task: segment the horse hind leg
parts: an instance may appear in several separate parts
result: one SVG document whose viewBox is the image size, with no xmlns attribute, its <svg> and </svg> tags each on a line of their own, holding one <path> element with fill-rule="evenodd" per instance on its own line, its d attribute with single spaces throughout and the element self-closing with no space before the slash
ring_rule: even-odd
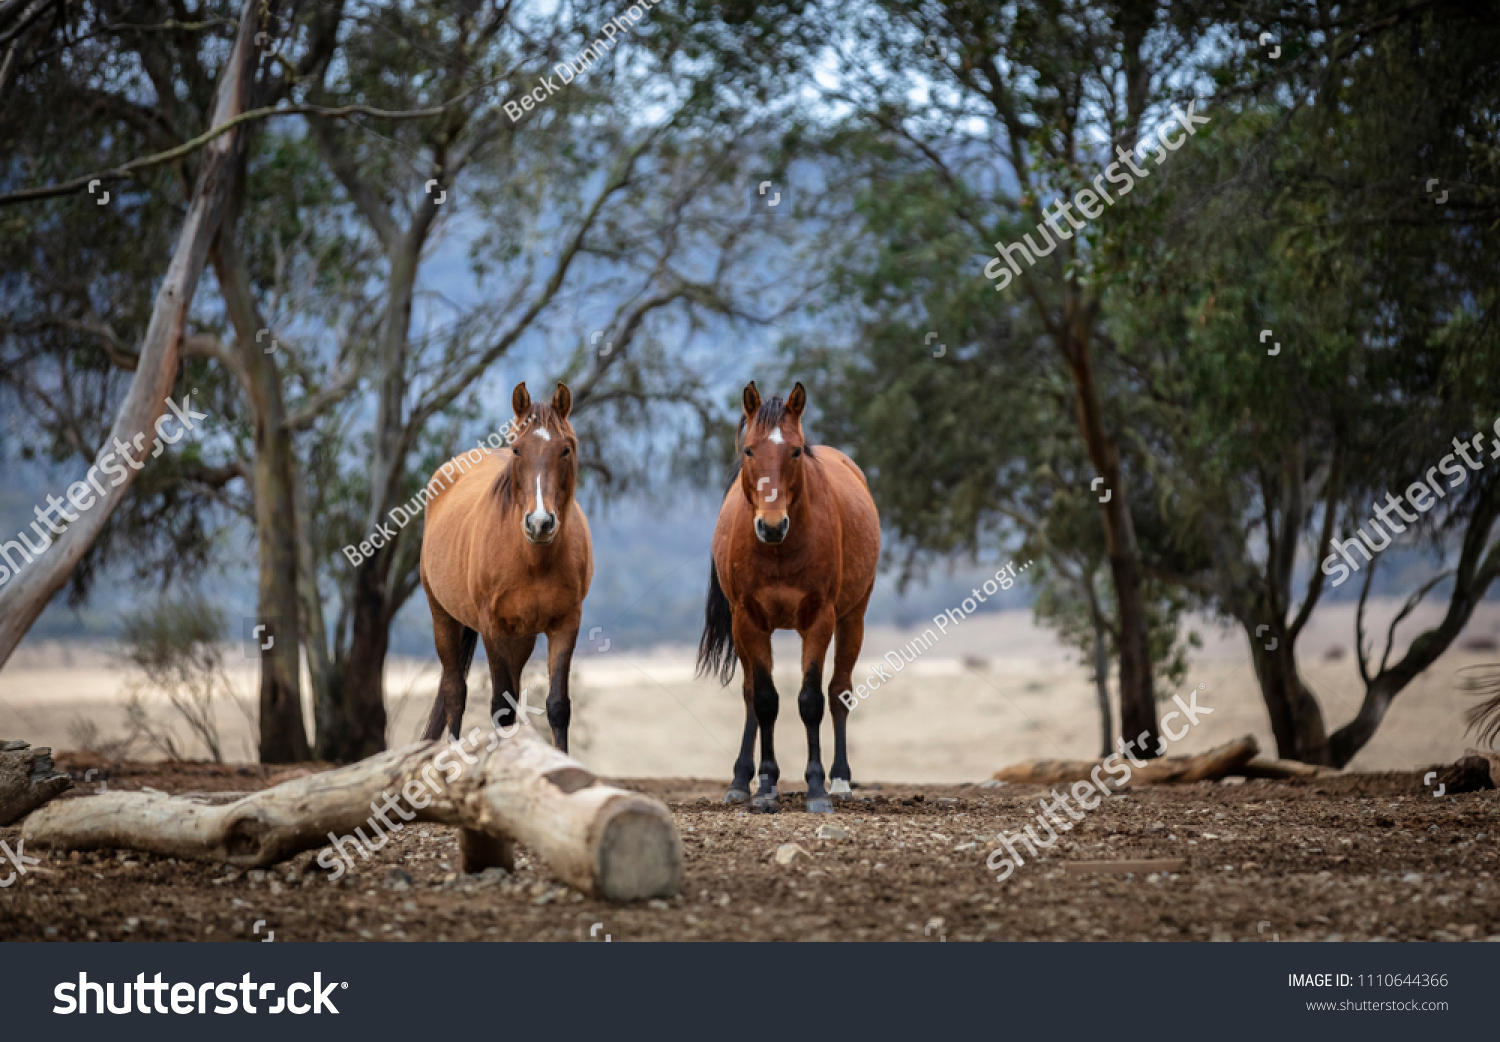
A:
<svg viewBox="0 0 1500 1042">
<path fill-rule="evenodd" d="M 515 639 L 485 638 L 485 646 L 491 677 L 491 722 L 499 730 L 517 725 L 520 707 L 529 707 L 521 683 L 521 677 L 535 647 L 536 635 Z"/>
<path fill-rule="evenodd" d="M 446 728 L 454 738 L 458 736 L 467 700 L 466 680 L 478 639 L 478 633 L 454 619 L 434 601 L 429 598 L 433 615 L 435 643 L 442 670 L 437 696 L 422 735 L 423 741 L 440 738 Z"/>
</svg>

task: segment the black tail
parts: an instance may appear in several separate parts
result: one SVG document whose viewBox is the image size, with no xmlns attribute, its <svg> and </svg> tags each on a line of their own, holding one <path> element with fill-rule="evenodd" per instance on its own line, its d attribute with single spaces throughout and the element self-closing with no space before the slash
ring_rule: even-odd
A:
<svg viewBox="0 0 1500 1042">
<path fill-rule="evenodd" d="M 721 587 L 715 564 L 711 563 L 710 582 L 705 608 L 705 625 L 700 641 L 696 674 L 715 676 L 726 686 L 733 677 L 737 661 L 732 632 L 732 612 L 730 604 Z"/>
<path fill-rule="evenodd" d="M 440 737 L 447 721 L 444 693 L 440 686 L 428 721 L 422 733 L 422 740 L 428 740 Z M 470 670 L 478 641 L 478 634 L 476 630 L 465 627 L 461 635 L 460 652 L 460 676 L 466 680 Z"/>
</svg>

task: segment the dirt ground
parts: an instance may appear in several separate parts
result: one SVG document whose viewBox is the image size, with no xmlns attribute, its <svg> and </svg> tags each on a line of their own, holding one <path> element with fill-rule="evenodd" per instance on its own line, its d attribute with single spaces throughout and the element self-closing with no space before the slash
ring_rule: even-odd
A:
<svg viewBox="0 0 1500 1042">
<path fill-rule="evenodd" d="M 861 784 L 833 816 L 805 814 L 794 785 L 784 789 L 782 814 L 760 815 L 720 803 L 724 781 L 613 779 L 613 783 L 666 800 L 683 832 L 686 877 L 682 896 L 623 907 L 589 899 L 557 883 L 537 860 L 521 849 L 515 872 L 458 877 L 456 830 L 438 826 L 410 825 L 371 860 L 335 884 L 312 862 L 315 851 L 263 872 L 120 851 L 65 853 L 25 849 L 42 860 L 0 893 L 0 940 L 266 940 L 480 940 L 911 940 L 1500 940 L 1500 902 L 1492 876 L 1500 853 L 1500 798 L 1494 790 L 1434 799 L 1417 771 L 1344 775 L 1315 781 L 1216 783 L 1130 789 L 1093 810 L 1051 848 L 1000 884 L 983 864 L 997 834 L 1032 823 L 1045 790 L 1023 786 Z M 81 784 L 63 798 L 86 798 L 102 781 L 114 789 L 153 788 L 168 792 L 252 790 L 291 775 L 285 767 L 146 763 L 103 764 L 87 753 L 56 758 Z M 1183 857 L 1187 868 L 1165 876 L 1067 871 L 1067 862 Z M 786 843 L 801 849 L 784 865 L 774 855 Z M 13 850 L 22 832 L 12 826 L 0 834 Z M 821 826 L 834 826 L 848 835 L 818 839 Z"/>
</svg>

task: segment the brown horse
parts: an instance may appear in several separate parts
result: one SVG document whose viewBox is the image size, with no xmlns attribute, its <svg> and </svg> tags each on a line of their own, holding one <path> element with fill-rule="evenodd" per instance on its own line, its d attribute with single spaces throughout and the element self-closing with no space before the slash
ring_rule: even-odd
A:
<svg viewBox="0 0 1500 1042">
<path fill-rule="evenodd" d="M 438 694 L 422 737 L 439 738 L 445 727 L 457 738 L 466 704 L 466 680 L 478 637 L 483 639 L 493 684 L 492 713 L 497 728 L 514 724 L 520 677 L 541 632 L 547 635 L 550 688 L 545 708 L 556 747 L 566 752 L 570 707 L 568 691 L 569 668 L 593 571 L 590 533 L 583 511 L 576 501 L 577 440 L 567 419 L 571 404 L 570 390 L 560 383 L 549 405 L 533 404 L 523 381 L 513 390 L 514 432 L 509 444 L 474 459 L 478 449 L 445 464 L 432 478 L 439 491 L 428 501 L 419 572 L 433 618 L 435 644 L 442 668 Z"/>
<path fill-rule="evenodd" d="M 743 669 L 746 724 L 726 803 L 748 799 L 754 739 L 759 729 L 762 756 L 752 810 L 775 813 L 779 808 L 773 738 L 779 698 L 772 682 L 771 633 L 778 629 L 794 629 L 802 636 L 802 684 L 797 703 L 808 739 L 807 811 L 824 813 L 833 811 L 820 755 L 819 731 L 824 709 L 822 671 L 829 642 L 838 636 L 830 692 L 835 745 L 831 793 L 847 797 L 851 778 L 846 745 L 847 706 L 836 696 L 851 689 L 851 675 L 861 647 L 866 607 L 874 585 L 880 549 L 879 517 L 862 472 L 844 453 L 805 442 L 800 421 L 807 395 L 799 381 L 785 402 L 775 397 L 763 403 L 753 382 L 744 389 L 740 428 L 741 472 L 722 505 L 712 545 L 712 567 L 698 662 L 699 673 L 716 674 L 725 685 L 731 680 L 737 656 Z"/>
</svg>

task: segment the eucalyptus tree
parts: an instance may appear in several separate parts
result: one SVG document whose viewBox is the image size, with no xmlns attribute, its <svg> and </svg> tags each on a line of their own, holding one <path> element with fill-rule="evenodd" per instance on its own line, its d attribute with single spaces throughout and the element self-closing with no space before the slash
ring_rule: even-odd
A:
<svg viewBox="0 0 1500 1042">
<path fill-rule="evenodd" d="M 676 409 L 685 435 L 705 423 L 703 384 L 670 339 L 702 314 L 753 322 L 765 280 L 745 268 L 758 243 L 772 233 L 749 213 L 743 166 L 759 147 L 760 127 L 751 116 L 709 104 L 695 71 L 658 38 L 676 23 L 606 16 L 601 6 L 475 4 L 371 7 L 359 16 L 367 31 L 342 43 L 341 61 L 324 66 L 310 98 L 326 107 L 357 98 L 385 109 L 415 109 L 472 91 L 435 121 L 404 123 L 379 136 L 315 116 L 310 123 L 320 154 L 383 263 L 382 298 L 368 372 L 374 400 L 366 420 L 349 419 L 343 444 L 354 456 L 325 463 L 345 476 L 338 497 L 321 501 L 336 517 L 325 529 L 358 544 L 384 525 L 383 544 L 330 559 L 326 542 L 307 551 L 338 574 L 340 613 L 335 625 L 312 621 L 328 638 L 329 719 L 320 721 L 318 754 L 342 760 L 368 755 L 386 743 L 383 676 L 392 620 L 418 587 L 419 525 L 390 525 L 453 448 L 464 424 L 485 413 L 486 382 L 496 370 L 530 360 L 545 342 L 549 375 L 573 380 L 575 413 L 598 416 L 601 428 L 617 432 Z M 445 236 L 468 245 L 475 300 L 425 282 L 422 272 Z M 599 475 L 629 463 L 625 453 L 589 460 Z M 577 330 L 570 320 L 589 308 L 601 316 L 594 329 Z"/>
<path fill-rule="evenodd" d="M 1117 257 L 1121 349 L 1151 390 L 1150 459 L 1174 505 L 1174 530 L 1158 558 L 1158 575 L 1193 591 L 1243 627 L 1281 756 L 1343 766 L 1368 742 L 1395 696 L 1452 643 L 1500 569 L 1493 533 L 1500 494 L 1494 475 L 1479 468 L 1457 478 L 1457 440 L 1486 437 L 1500 408 L 1494 374 L 1500 347 L 1493 332 L 1497 152 L 1493 116 L 1500 79 L 1494 28 L 1482 18 L 1420 6 L 1353 5 L 1331 12 L 1310 4 L 1243 28 L 1252 39 L 1263 24 L 1289 44 L 1288 69 L 1268 81 L 1263 57 L 1227 62 L 1221 72 L 1225 96 L 1246 98 L 1232 128 L 1174 169 L 1155 210 L 1135 214 L 1136 257 Z M 1296 664 L 1296 641 L 1327 591 L 1357 577 L 1361 583 L 1354 644 L 1365 695 L 1355 717 L 1334 730 Z M 1377 663 L 1364 635 L 1364 606 L 1384 548 L 1402 534 L 1453 565 L 1415 588 L 1391 625 Z M 1396 627 L 1443 580 L 1450 580 L 1444 617 L 1396 655 Z M 1411 492 L 1426 506 L 1391 505 Z"/>
</svg>

